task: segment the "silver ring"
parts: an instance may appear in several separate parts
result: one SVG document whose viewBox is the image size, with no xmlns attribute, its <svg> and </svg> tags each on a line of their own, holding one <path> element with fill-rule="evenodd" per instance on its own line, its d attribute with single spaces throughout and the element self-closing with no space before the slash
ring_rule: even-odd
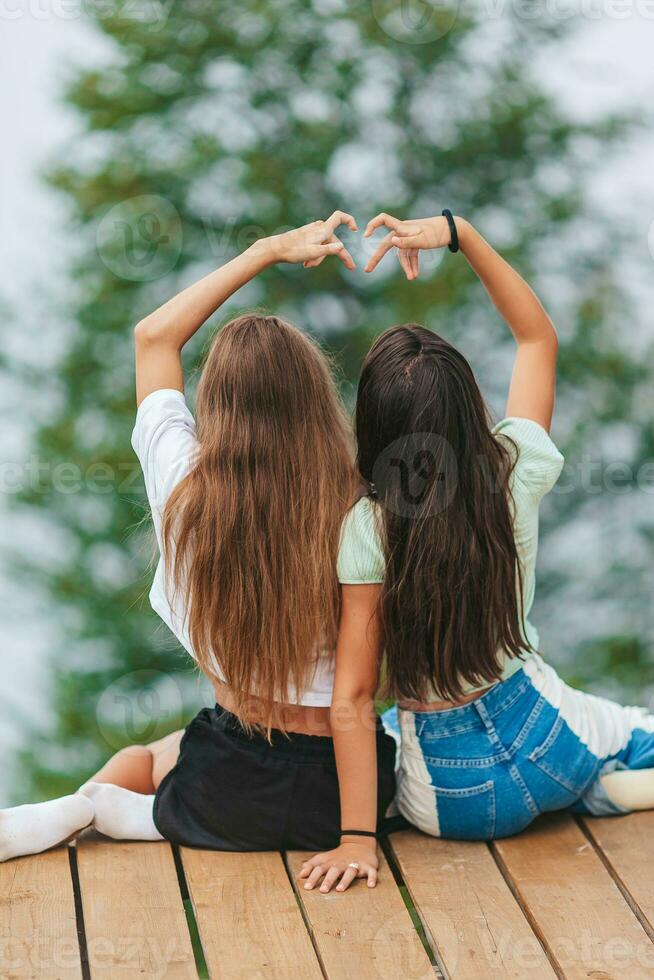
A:
<svg viewBox="0 0 654 980">
<path fill-rule="evenodd" d="M 356 862 L 352 862 L 348 864 L 348 867 L 353 868 L 356 870 L 359 870 L 360 864 Z"/>
</svg>

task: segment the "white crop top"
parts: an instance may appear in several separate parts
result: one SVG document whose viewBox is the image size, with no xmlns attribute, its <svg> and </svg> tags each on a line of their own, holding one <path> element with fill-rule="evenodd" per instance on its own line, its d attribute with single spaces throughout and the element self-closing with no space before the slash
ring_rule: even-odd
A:
<svg viewBox="0 0 654 980">
<path fill-rule="evenodd" d="M 196 659 L 185 623 L 184 607 L 180 604 L 181 598 L 168 593 L 162 551 L 162 522 L 164 507 L 174 488 L 189 472 L 194 464 L 198 447 L 195 422 L 182 392 L 172 389 L 160 389 L 147 396 L 139 406 L 132 435 L 132 445 L 141 465 L 160 555 L 149 596 L 152 607 L 191 656 Z M 300 695 L 291 688 L 284 699 L 286 703 L 329 708 L 332 698 L 334 671 L 333 650 L 317 654 L 315 669 L 305 691 Z M 219 664 L 214 660 L 214 667 L 219 678 L 223 677 Z"/>
</svg>

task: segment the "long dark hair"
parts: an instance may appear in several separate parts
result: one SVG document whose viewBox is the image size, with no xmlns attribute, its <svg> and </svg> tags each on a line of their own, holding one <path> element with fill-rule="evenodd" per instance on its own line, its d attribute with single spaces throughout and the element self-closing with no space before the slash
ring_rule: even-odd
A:
<svg viewBox="0 0 654 980">
<path fill-rule="evenodd" d="M 378 520 L 386 558 L 386 573 L 380 601 L 382 643 L 385 652 L 388 694 L 423 701 L 432 690 L 442 697 L 454 700 L 462 695 L 465 683 L 477 686 L 500 677 L 500 653 L 517 656 L 529 648 L 523 628 L 521 575 L 513 532 L 509 480 L 516 456 L 511 447 L 497 441 L 491 430 L 488 412 L 472 371 L 464 356 L 443 338 L 417 324 L 392 327 L 376 339 L 364 362 L 357 396 L 356 419 L 359 471 L 379 503 Z"/>
</svg>

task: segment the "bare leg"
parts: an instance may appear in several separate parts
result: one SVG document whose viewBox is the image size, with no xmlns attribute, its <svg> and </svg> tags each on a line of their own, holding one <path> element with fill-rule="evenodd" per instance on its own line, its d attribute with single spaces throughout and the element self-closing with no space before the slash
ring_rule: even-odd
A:
<svg viewBox="0 0 654 980">
<path fill-rule="evenodd" d="M 119 839 L 128 838 L 147 840 L 161 839 L 152 819 L 154 793 L 164 777 L 177 762 L 182 731 L 177 731 L 147 746 L 136 746 L 123 749 L 105 764 L 99 772 L 74 795 L 42 803 L 0 810 L 0 861 L 23 855 L 37 853 L 71 839 L 92 822 L 100 832 Z"/>
<path fill-rule="evenodd" d="M 115 755 L 92 779 L 81 787 L 79 792 L 92 802 L 94 809 L 94 827 L 101 833 L 114 839 L 161 840 L 161 836 L 154 822 L 153 812 L 155 799 L 154 794 L 162 780 L 177 762 L 182 731 L 178 731 L 147 746 L 128 747 Z"/>
<path fill-rule="evenodd" d="M 637 770 L 617 770 L 600 777 L 601 784 L 612 802 L 630 811 L 654 809 L 654 769 L 649 768 Z"/>
<path fill-rule="evenodd" d="M 184 730 L 178 730 L 146 746 L 128 746 L 117 753 L 88 781 L 95 783 L 113 784 L 137 793 L 148 794 L 154 793 L 164 777 L 176 763 L 179 753 L 179 746 Z"/>
</svg>

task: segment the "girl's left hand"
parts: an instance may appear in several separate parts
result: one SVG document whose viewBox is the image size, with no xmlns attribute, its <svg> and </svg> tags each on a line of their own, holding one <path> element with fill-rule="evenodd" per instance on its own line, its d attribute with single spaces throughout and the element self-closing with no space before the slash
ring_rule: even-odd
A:
<svg viewBox="0 0 654 980">
<path fill-rule="evenodd" d="M 376 887 L 379 864 L 375 846 L 363 843 L 343 843 L 329 852 L 321 853 L 304 862 L 299 875 L 300 879 L 308 879 L 304 887 L 308 890 L 313 889 L 321 879 L 320 892 L 327 894 L 335 884 L 337 891 L 345 891 L 355 878 L 367 878 L 368 887 Z"/>
<path fill-rule="evenodd" d="M 401 220 L 382 212 L 369 222 L 363 235 L 368 238 L 376 228 L 384 227 L 390 230 L 366 264 L 365 272 L 371 272 L 391 248 L 397 248 L 399 261 L 408 280 L 415 280 L 419 274 L 419 250 L 424 249 L 435 249 L 444 247 L 450 244 L 451 234 L 447 219 L 442 216 L 406 220 Z"/>
</svg>

